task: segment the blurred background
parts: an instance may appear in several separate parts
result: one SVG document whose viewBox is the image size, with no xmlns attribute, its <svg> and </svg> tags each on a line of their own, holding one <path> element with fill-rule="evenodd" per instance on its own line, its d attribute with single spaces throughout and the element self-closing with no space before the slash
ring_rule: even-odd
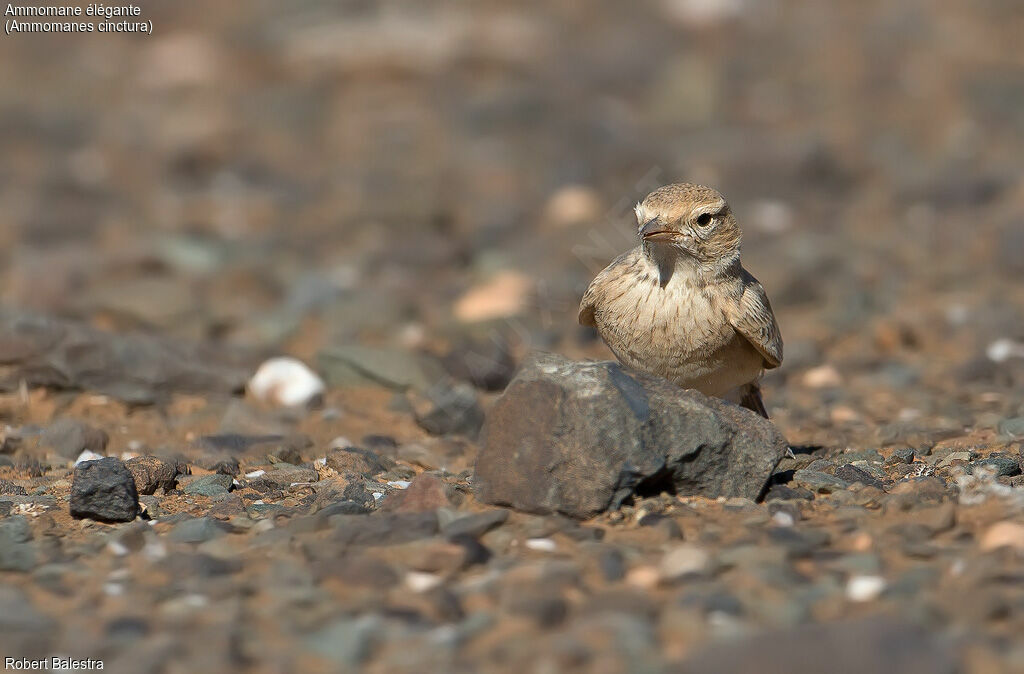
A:
<svg viewBox="0 0 1024 674">
<path fill-rule="evenodd" d="M 610 353 L 575 321 L 577 300 L 595 272 L 634 243 L 632 205 L 660 184 L 684 180 L 714 185 L 730 199 L 744 229 L 745 264 L 767 287 L 786 337 L 786 364 L 766 381 L 768 402 L 791 440 L 834 444 L 899 423 L 991 426 L 1020 413 L 1021 341 L 1024 336 L 1024 50 L 1024 14 L 1015 0 L 954 1 L 654 0 L 643 2 L 257 2 L 148 2 L 142 6 L 155 34 L 11 35 L 0 40 L 0 288 L 4 304 L 19 310 L 77 318 L 109 330 L 139 330 L 299 355 L 310 360 L 334 344 L 360 344 L 445 353 L 465 348 L 507 366 L 533 347 L 604 359 Z"/>
<path fill-rule="evenodd" d="M 861 671 L 953 672 L 941 642 L 970 646 L 963 672 L 996 672 L 1021 663 L 1024 380 L 1024 14 L 1020 0 L 682 0 L 507 1 L 144 0 L 140 6 L 154 33 L 0 35 L 0 555 L 0 652 L 106 658 L 108 672 L 260 671 L 669 671 L 705 644 L 731 638 L 701 671 L 722 671 L 735 653 L 754 671 L 800 671 L 805 653 Z M 636 243 L 633 205 L 659 185 L 679 181 L 707 183 L 725 193 L 744 230 L 744 264 L 766 286 L 785 337 L 785 362 L 764 380 L 765 404 L 797 454 L 779 464 L 768 503 L 657 495 L 584 523 L 481 506 L 473 497 L 471 478 L 482 416 L 530 349 L 605 360 L 612 354 L 576 321 L 578 300 L 597 271 Z M 114 526 L 70 517 L 73 462 L 83 448 L 164 466 L 172 483 L 143 492 L 149 520 Z M 303 358 L 328 382 L 322 407 L 271 410 L 237 394 L 263 357 L 281 352 Z M 58 329 L 11 330 L 11 316 L 58 317 Z M 26 372 L 46 378 L 47 389 L 20 386 Z"/>
</svg>

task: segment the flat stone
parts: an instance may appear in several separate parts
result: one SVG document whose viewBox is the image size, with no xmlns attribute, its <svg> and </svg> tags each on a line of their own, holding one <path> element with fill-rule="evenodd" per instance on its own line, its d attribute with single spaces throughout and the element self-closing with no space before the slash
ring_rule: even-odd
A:
<svg viewBox="0 0 1024 674">
<path fill-rule="evenodd" d="M 947 642 L 928 633 L 924 628 L 882 617 L 858 621 L 801 625 L 792 629 L 764 633 L 703 647 L 688 658 L 677 671 L 686 674 L 708 674 L 724 672 L 762 672 L 769 674 L 798 671 L 803 672 L 830 672 L 836 674 L 859 674 L 863 672 L 882 674 L 952 674 L 960 669 Z"/>
<path fill-rule="evenodd" d="M 118 334 L 97 329 L 81 322 L 32 315 L 16 311 L 1 311 L 0 316 L 0 352 L 5 354 L 4 366 L 0 372 L 0 390 L 15 390 L 23 383 L 31 387 L 46 387 L 92 391 L 133 404 L 151 404 L 176 392 L 233 394 L 243 391 L 256 359 L 237 351 L 181 339 L 137 333 Z"/>
<path fill-rule="evenodd" d="M 837 468 L 835 472 L 835 477 L 850 483 L 859 483 L 880 489 L 884 489 L 882 481 L 878 479 L 865 470 L 856 466 L 850 464 L 846 464 Z"/>
<path fill-rule="evenodd" d="M 281 463 L 268 470 L 260 478 L 280 488 L 287 488 L 294 484 L 303 483 L 311 483 L 319 480 L 319 475 L 316 470 L 285 463 Z"/>
<path fill-rule="evenodd" d="M 507 510 L 492 510 L 486 512 L 460 517 L 442 525 L 441 533 L 447 536 L 469 536 L 478 538 L 493 529 L 502 525 L 507 521 L 509 514 Z"/>
<path fill-rule="evenodd" d="M 788 445 L 770 422 L 735 405 L 680 388 L 663 379 L 627 372 L 614 362 L 574 362 L 552 354 L 534 354 L 489 411 L 483 431 L 473 484 L 479 501 L 539 513 L 561 513 L 582 519 L 610 509 L 616 509 L 630 496 L 671 492 L 682 495 L 759 497 Z"/>
<path fill-rule="evenodd" d="M 408 542 L 434 536 L 438 531 L 438 521 L 435 512 L 425 513 L 395 513 L 368 515 L 335 515 L 328 519 L 334 530 L 334 540 L 347 545 L 360 545 L 364 546 L 389 545 Z"/>
<path fill-rule="evenodd" d="M 219 473 L 208 474 L 191 479 L 183 488 L 184 493 L 204 496 L 211 498 L 226 495 L 232 486 L 233 480 L 232 476 Z"/>
<path fill-rule="evenodd" d="M 225 534 L 228 528 L 218 521 L 209 517 L 200 517 L 187 520 L 176 524 L 168 534 L 168 539 L 174 542 L 185 543 L 202 543 Z"/>
<path fill-rule="evenodd" d="M 828 493 L 849 488 L 850 483 L 840 478 L 821 471 L 806 469 L 802 469 L 795 472 L 793 478 L 794 483 L 815 493 Z"/>
<path fill-rule="evenodd" d="M 399 391 L 413 389 L 422 391 L 427 390 L 446 375 L 443 365 L 435 358 L 401 349 L 378 348 L 355 345 L 339 345 L 322 351 L 317 357 L 317 369 L 330 385 L 338 387 L 364 386 L 370 384 L 380 385 Z"/>
</svg>

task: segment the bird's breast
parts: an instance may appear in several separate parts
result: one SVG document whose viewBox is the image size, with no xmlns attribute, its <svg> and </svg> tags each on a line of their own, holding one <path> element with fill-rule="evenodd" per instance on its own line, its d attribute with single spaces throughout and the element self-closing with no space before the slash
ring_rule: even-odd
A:
<svg viewBox="0 0 1024 674">
<path fill-rule="evenodd" d="M 599 333 L 620 361 L 631 368 L 665 377 L 687 388 L 694 388 L 711 395 L 719 395 L 729 389 L 755 379 L 760 373 L 761 361 L 755 349 L 735 332 L 725 313 L 726 296 L 713 286 L 702 285 L 685 276 L 674 277 L 662 286 L 656 277 L 644 279 L 642 275 L 635 282 L 597 308 L 595 316 Z"/>
</svg>

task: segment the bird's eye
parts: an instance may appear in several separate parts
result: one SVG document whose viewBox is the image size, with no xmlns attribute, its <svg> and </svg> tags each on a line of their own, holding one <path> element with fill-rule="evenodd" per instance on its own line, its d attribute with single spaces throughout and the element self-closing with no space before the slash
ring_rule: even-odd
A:
<svg viewBox="0 0 1024 674">
<path fill-rule="evenodd" d="M 710 225 L 713 219 L 712 215 L 708 213 L 703 213 L 697 217 L 696 222 L 699 226 L 704 227 Z"/>
</svg>

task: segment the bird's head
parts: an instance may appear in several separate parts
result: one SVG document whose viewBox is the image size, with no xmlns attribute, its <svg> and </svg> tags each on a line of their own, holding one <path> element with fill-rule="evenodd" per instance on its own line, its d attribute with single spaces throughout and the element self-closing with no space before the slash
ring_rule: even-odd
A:
<svg viewBox="0 0 1024 674">
<path fill-rule="evenodd" d="M 664 247 L 673 248 L 703 264 L 730 263 L 739 256 L 741 233 L 737 223 L 724 197 L 717 191 L 708 187 L 686 183 L 678 183 L 662 187 L 650 193 L 635 208 L 638 224 L 638 236 L 648 247 Z"/>
</svg>

